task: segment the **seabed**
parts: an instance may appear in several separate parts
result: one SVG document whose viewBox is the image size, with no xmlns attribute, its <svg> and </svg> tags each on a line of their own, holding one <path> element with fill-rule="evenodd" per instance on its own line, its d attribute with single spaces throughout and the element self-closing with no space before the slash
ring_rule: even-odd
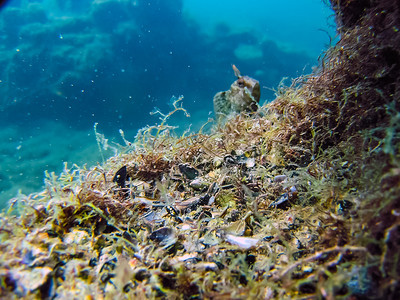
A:
<svg viewBox="0 0 400 300">
<path fill-rule="evenodd" d="M 167 120 L 173 113 L 186 113 L 180 98 L 175 101 L 175 111 L 161 115 L 162 123 L 141 129 L 134 142 L 125 141 L 118 154 L 93 168 L 66 165 L 62 175 L 46 174 L 46 189 L 39 193 L 12 199 L 8 211 L 0 215 L 0 294 L 1 298 L 86 299 L 400 299 L 400 251 L 400 48 L 400 8 L 391 1 L 335 1 L 330 2 L 336 13 L 340 41 L 325 54 L 318 69 L 311 75 L 295 79 L 290 87 L 279 87 L 275 101 L 258 108 L 256 112 L 236 114 L 204 131 L 206 127 L 194 134 L 175 136 Z M 106 139 L 96 132 L 100 148 L 105 146 Z"/>
</svg>

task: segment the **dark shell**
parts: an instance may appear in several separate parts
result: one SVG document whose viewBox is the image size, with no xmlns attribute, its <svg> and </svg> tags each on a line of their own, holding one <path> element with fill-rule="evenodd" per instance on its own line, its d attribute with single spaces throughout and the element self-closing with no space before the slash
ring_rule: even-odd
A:
<svg viewBox="0 0 400 300">
<path fill-rule="evenodd" d="M 117 183 L 117 185 L 121 188 L 125 188 L 125 183 L 127 179 L 127 168 L 128 167 L 124 166 L 120 168 L 115 174 L 112 181 Z"/>
<path fill-rule="evenodd" d="M 191 180 L 195 179 L 199 174 L 199 171 L 193 167 L 188 164 L 179 164 L 178 166 L 181 173 L 186 177 Z"/>
<path fill-rule="evenodd" d="M 163 227 L 159 229 L 152 232 L 149 237 L 150 240 L 160 243 L 165 241 L 172 237 L 174 232 L 172 228 L 167 227 Z"/>
</svg>

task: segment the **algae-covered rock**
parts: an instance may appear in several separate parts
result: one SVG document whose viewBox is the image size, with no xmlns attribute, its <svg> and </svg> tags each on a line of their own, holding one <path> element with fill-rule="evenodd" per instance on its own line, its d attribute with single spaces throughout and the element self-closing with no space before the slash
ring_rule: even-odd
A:
<svg viewBox="0 0 400 300">
<path fill-rule="evenodd" d="M 260 85 L 258 81 L 250 77 L 246 76 L 241 76 L 239 71 L 234 64 L 233 69 L 238 79 L 233 83 L 228 91 L 219 92 L 215 95 L 213 100 L 215 113 L 218 119 L 225 117 L 233 113 L 248 112 L 255 112 L 258 108 L 258 103 L 260 99 Z"/>
<path fill-rule="evenodd" d="M 346 31 L 338 44 L 327 55 L 324 67 L 308 77 L 305 83 L 281 90 L 274 101 L 262 107 L 257 115 L 239 113 L 227 123 L 212 129 L 212 134 L 198 133 L 176 137 L 166 120 L 176 111 L 186 111 L 174 101 L 174 111 L 163 116 L 161 125 L 149 126 L 140 131 L 130 151 L 118 153 L 102 164 L 91 168 L 65 168 L 60 176 L 46 173 L 46 189 L 37 194 L 11 199 L 8 213 L 0 213 L 0 299 L 59 299 L 290 299 L 294 298 L 355 299 L 400 299 L 399 237 L 400 197 L 400 133 L 397 90 L 398 79 L 396 67 L 387 70 L 389 75 L 382 80 L 358 74 L 368 74 L 371 64 L 364 65 L 366 54 L 375 55 L 376 41 L 381 45 L 385 35 L 369 34 L 376 26 L 357 27 L 353 31 Z M 259 98 L 259 83 L 243 75 L 234 67 L 237 79 L 229 91 L 218 93 L 214 99 L 217 114 L 222 117 L 232 113 L 256 111 Z M 381 18 L 398 7 L 381 9 L 386 0 L 373 9 L 366 9 L 362 22 L 395 20 L 393 12 L 390 19 Z M 377 115 L 382 106 L 385 112 L 378 123 L 360 123 L 352 116 Z M 397 56 L 390 57 L 393 64 Z"/>
</svg>

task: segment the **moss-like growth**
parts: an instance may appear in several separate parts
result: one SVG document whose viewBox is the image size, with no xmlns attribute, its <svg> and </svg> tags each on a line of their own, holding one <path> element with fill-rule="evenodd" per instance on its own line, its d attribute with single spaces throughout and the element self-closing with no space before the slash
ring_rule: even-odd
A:
<svg viewBox="0 0 400 300">
<path fill-rule="evenodd" d="M 338 18 L 340 41 L 325 56 L 319 69 L 309 76 L 295 80 L 292 86 L 279 89 L 277 98 L 254 114 L 238 114 L 224 124 L 217 125 L 208 133 L 175 136 L 167 121 L 172 113 L 186 112 L 178 98 L 171 113 L 161 114 L 161 124 L 143 128 L 132 144 L 124 138 L 126 146 L 100 166 L 92 168 L 66 167 L 62 175 L 46 174 L 46 191 L 13 199 L 8 212 L 0 216 L 0 257 L 1 297 L 39 297 L 82 298 L 86 296 L 113 298 L 205 299 L 212 298 L 242 299 L 253 298 L 379 298 L 394 299 L 399 297 L 399 240 L 400 174 L 398 50 L 399 6 L 388 1 L 367 1 L 331 1 Z M 100 146 L 108 141 L 96 132 Z"/>
</svg>

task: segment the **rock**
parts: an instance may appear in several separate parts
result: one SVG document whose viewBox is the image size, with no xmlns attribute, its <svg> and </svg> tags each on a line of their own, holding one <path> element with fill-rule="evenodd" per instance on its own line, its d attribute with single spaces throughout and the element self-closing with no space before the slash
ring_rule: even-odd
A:
<svg viewBox="0 0 400 300">
<path fill-rule="evenodd" d="M 247 168 L 252 168 L 254 167 L 256 163 L 254 158 L 248 158 L 247 160 L 246 158 L 245 164 Z"/>
<path fill-rule="evenodd" d="M 197 190 L 201 190 L 207 187 L 208 187 L 209 184 L 203 179 L 201 178 L 197 178 L 195 179 L 190 182 L 190 186 L 195 189 Z"/>
<path fill-rule="evenodd" d="M 257 245 L 257 244 L 260 240 L 255 238 L 245 237 L 241 237 L 229 234 L 227 234 L 226 237 L 226 241 L 233 245 L 235 245 L 239 247 L 244 249 L 248 249 L 253 247 Z"/>
<path fill-rule="evenodd" d="M 64 244 L 70 245 L 68 244 L 82 245 L 86 244 L 90 239 L 90 237 L 88 233 L 86 231 L 73 229 L 72 231 L 66 234 L 65 235 L 63 239 Z"/>
<path fill-rule="evenodd" d="M 24 270 L 12 270 L 13 278 L 18 284 L 18 290 L 20 293 L 20 295 L 25 295 L 34 291 L 42 287 L 47 281 L 53 270 L 49 267 L 39 267 L 34 269 Z"/>
<path fill-rule="evenodd" d="M 199 174 L 199 171 L 193 167 L 186 163 L 184 164 L 179 164 L 178 166 L 181 173 L 187 178 L 191 180 L 195 179 Z"/>
<path fill-rule="evenodd" d="M 287 176 L 285 175 L 278 175 L 274 177 L 274 182 L 279 183 L 280 183 L 286 180 L 287 178 Z"/>
<path fill-rule="evenodd" d="M 150 234 L 149 239 L 159 243 L 161 243 L 171 239 L 174 237 L 174 230 L 171 228 L 167 227 L 163 227 L 159 229 L 154 231 Z"/>
</svg>

